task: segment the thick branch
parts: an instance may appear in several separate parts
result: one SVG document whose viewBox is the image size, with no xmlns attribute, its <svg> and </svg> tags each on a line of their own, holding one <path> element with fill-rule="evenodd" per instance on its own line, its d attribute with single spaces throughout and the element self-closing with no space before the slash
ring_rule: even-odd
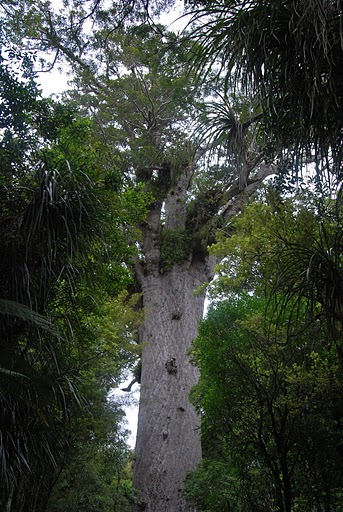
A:
<svg viewBox="0 0 343 512">
<path fill-rule="evenodd" d="M 224 220 L 228 219 L 237 214 L 248 200 L 258 189 L 267 176 L 271 176 L 277 173 L 277 166 L 274 164 L 269 164 L 262 163 L 254 176 L 247 181 L 247 186 L 240 192 L 240 188 L 238 180 L 228 189 L 225 192 L 224 196 L 226 199 L 225 205 L 221 208 L 220 215 Z"/>
</svg>

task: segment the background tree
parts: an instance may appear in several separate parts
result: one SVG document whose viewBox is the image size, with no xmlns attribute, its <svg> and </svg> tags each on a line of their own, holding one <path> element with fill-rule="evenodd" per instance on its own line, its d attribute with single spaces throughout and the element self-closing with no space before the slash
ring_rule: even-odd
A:
<svg viewBox="0 0 343 512">
<path fill-rule="evenodd" d="M 99 438 L 98 453 L 112 450 L 118 463 L 117 470 L 124 465 L 124 432 L 118 427 L 122 417 L 117 404 L 106 401 L 109 390 L 118 383 L 124 361 L 119 330 L 114 343 L 100 343 L 99 330 L 104 314 L 103 302 L 116 296 L 128 281 L 128 275 L 121 263 L 128 252 L 121 233 L 121 225 L 139 214 L 138 210 L 128 213 L 126 201 L 133 198 L 132 191 L 122 192 L 118 186 L 111 188 L 105 180 L 105 154 L 94 141 L 91 121 L 77 117 L 75 108 L 40 99 L 32 72 L 32 61 L 7 47 L 0 60 L 1 155 L 0 210 L 1 238 L 0 262 L 1 360 L 0 372 L 1 390 L 1 506 L 9 512 L 46 510 L 50 492 L 71 455 L 81 443 L 80 439 Z M 94 425 L 94 415 L 110 418 L 105 422 Z M 135 194 L 136 205 L 144 211 L 144 202 Z M 21 66 L 22 74 L 12 72 Z M 120 308 L 118 318 L 124 314 Z"/>
<path fill-rule="evenodd" d="M 331 188 L 329 196 L 318 196 L 313 192 L 296 191 L 291 197 L 283 197 L 273 187 L 269 187 L 261 200 L 249 205 L 242 216 L 236 218 L 231 225 L 231 237 L 227 238 L 224 233 L 218 237 L 218 243 L 212 246 L 213 252 L 226 257 L 222 264 L 218 267 L 219 277 L 216 288 L 230 289 L 232 293 L 248 290 L 254 293 L 264 293 L 279 307 L 290 307 L 296 321 L 297 304 L 306 302 L 309 320 L 316 321 L 318 313 L 330 331 L 330 340 L 340 339 L 342 330 L 341 319 L 341 284 L 342 280 L 341 239 L 341 193 Z M 341 350 L 339 341 L 336 350 Z"/>
<path fill-rule="evenodd" d="M 342 507 L 340 476 L 341 455 L 339 446 L 341 437 L 341 373 L 339 361 L 326 332 L 319 327 L 306 330 L 306 315 L 303 324 L 298 320 L 298 336 L 287 337 L 287 325 L 280 322 L 278 328 L 272 331 L 270 323 L 265 324 L 264 301 L 253 297 L 241 297 L 219 304 L 211 310 L 202 325 L 192 353 L 201 369 L 200 383 L 193 391 L 193 398 L 202 411 L 202 432 L 204 447 L 204 460 L 200 470 L 188 481 L 190 491 L 203 510 L 276 511 L 291 511 L 299 507 L 303 510 L 338 510 Z"/>
<path fill-rule="evenodd" d="M 194 343 L 194 357 L 201 370 L 200 382 L 193 392 L 194 399 L 203 414 L 202 428 L 205 456 L 202 468 L 189 483 L 191 495 L 198 498 L 206 510 L 230 510 L 236 506 L 241 510 L 291 510 L 299 506 L 304 510 L 337 510 L 342 506 L 338 482 L 331 485 L 341 463 L 340 443 L 341 433 L 341 345 L 342 335 L 338 300 L 342 272 L 341 259 L 336 252 L 338 234 L 341 230 L 340 201 L 301 193 L 286 199 L 269 186 L 267 194 L 246 207 L 243 214 L 232 222 L 230 239 L 224 237 L 212 248 L 225 257 L 219 268 L 219 277 L 214 286 L 221 297 L 229 296 L 229 301 L 215 305 L 200 330 L 200 335 Z M 213 485 L 213 493 L 203 493 L 201 489 L 207 489 Z M 245 296 L 247 289 L 253 296 Z"/>
</svg>

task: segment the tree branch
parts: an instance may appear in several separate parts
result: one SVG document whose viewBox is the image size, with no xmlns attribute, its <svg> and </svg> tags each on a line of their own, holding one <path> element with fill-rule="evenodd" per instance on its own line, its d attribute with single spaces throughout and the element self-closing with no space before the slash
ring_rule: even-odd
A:
<svg viewBox="0 0 343 512">
<path fill-rule="evenodd" d="M 226 191 L 224 195 L 227 197 L 227 201 L 220 211 L 220 216 L 226 220 L 237 214 L 252 195 L 257 191 L 264 179 L 277 173 L 277 166 L 274 164 L 267 165 L 269 164 L 262 163 L 254 176 L 247 181 L 247 185 L 241 192 L 238 180 L 228 189 Z"/>
</svg>

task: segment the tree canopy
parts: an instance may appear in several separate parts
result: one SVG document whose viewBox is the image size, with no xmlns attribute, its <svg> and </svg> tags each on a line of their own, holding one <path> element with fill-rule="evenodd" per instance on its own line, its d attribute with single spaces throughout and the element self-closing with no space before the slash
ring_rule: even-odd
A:
<svg viewBox="0 0 343 512">
<path fill-rule="evenodd" d="M 261 299 L 243 296 L 219 304 L 211 310 L 200 329 L 199 336 L 195 342 L 193 354 L 201 369 L 200 383 L 193 391 L 193 398 L 202 412 L 202 434 L 204 446 L 204 460 L 202 466 L 189 482 L 189 489 L 204 511 L 238 511 L 291 511 L 299 507 L 303 510 L 341 510 L 341 485 L 340 420 L 342 412 L 341 393 L 342 383 L 339 359 L 325 331 L 319 326 L 299 332 L 297 336 L 287 337 L 287 325 L 280 322 L 277 330 L 272 329 L 269 323 L 264 324 L 265 303 Z M 298 330 L 305 327 L 302 323 L 298 315 Z"/>
</svg>

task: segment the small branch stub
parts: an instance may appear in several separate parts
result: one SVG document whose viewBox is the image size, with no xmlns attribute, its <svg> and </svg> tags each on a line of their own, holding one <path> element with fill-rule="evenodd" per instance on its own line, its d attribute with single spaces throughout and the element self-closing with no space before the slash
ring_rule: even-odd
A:
<svg viewBox="0 0 343 512">
<path fill-rule="evenodd" d="M 177 371 L 177 367 L 176 360 L 175 358 L 172 358 L 165 363 L 165 368 L 166 368 L 168 373 L 172 375 L 176 375 Z"/>
</svg>

